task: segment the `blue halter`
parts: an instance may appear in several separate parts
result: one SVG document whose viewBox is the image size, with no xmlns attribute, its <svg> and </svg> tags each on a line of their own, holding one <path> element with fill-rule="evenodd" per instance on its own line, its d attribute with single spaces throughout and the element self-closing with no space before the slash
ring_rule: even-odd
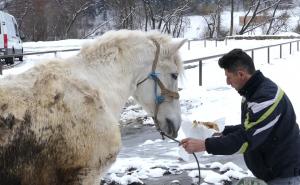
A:
<svg viewBox="0 0 300 185">
<path fill-rule="evenodd" d="M 156 104 L 160 104 L 164 102 L 165 100 L 165 96 L 160 95 L 159 96 L 157 91 L 158 81 L 159 78 L 158 77 L 159 73 L 153 72 L 151 72 L 148 77 L 149 78 L 153 80 L 154 80 L 155 86 L 154 86 L 155 102 Z"/>
<path fill-rule="evenodd" d="M 144 79 L 141 81 L 137 83 L 137 87 L 148 79 L 152 79 L 154 82 L 155 107 L 154 113 L 153 117 L 155 125 L 158 131 L 162 134 L 162 138 L 164 134 L 160 128 L 159 124 L 158 123 L 157 116 L 160 103 L 161 105 L 165 100 L 166 99 L 165 97 L 167 96 L 173 99 L 179 99 L 179 95 L 178 92 L 170 91 L 172 90 L 167 89 L 164 85 L 160 80 L 158 76 L 160 74 L 155 72 L 158 61 L 160 50 L 160 46 L 158 42 L 154 40 L 153 41 L 157 48 L 156 50 L 155 57 L 155 58 L 152 65 L 152 70 L 150 74 Z M 161 95 L 158 95 L 158 86 L 159 86 L 161 91 Z"/>
</svg>

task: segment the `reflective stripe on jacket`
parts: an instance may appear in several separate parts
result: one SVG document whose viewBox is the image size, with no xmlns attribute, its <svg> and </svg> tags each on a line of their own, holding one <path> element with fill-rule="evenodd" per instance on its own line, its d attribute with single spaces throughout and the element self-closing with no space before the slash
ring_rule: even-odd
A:
<svg viewBox="0 0 300 185">
<path fill-rule="evenodd" d="M 254 175 L 259 178 L 268 181 L 277 177 L 287 177 L 300 175 L 296 173 L 300 167 L 300 145 L 299 128 L 296 122 L 296 116 L 292 105 L 286 94 L 273 82 L 269 79 L 263 76 L 263 74 L 258 70 L 249 80 L 243 88 L 238 92 L 243 96 L 242 105 L 242 111 L 241 120 L 242 124 L 225 128 L 223 132 L 223 136 L 219 138 L 210 138 L 206 139 L 206 148 L 209 153 L 221 155 L 227 155 L 235 153 L 243 153 L 247 165 Z"/>
</svg>

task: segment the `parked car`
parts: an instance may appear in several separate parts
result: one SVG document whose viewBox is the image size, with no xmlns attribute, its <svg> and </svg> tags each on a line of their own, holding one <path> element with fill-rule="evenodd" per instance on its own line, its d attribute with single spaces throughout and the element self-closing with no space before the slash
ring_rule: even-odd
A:
<svg viewBox="0 0 300 185">
<path fill-rule="evenodd" d="M 23 60 L 23 50 L 22 41 L 23 37 L 20 36 L 20 34 L 16 20 L 13 16 L 5 12 L 1 11 L 0 12 L 0 55 L 20 54 L 20 56 L 16 55 L 18 56 L 15 58 L 19 58 L 19 62 Z M 14 57 L 8 57 L 4 58 L 6 64 L 13 64 L 14 62 Z"/>
</svg>

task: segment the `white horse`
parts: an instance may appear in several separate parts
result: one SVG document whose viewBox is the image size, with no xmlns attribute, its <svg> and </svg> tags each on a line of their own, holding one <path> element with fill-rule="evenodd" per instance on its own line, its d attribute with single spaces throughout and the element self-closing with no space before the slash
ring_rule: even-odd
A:
<svg viewBox="0 0 300 185">
<path fill-rule="evenodd" d="M 0 79 L 0 184 L 15 185 L 99 185 L 100 178 L 115 160 L 121 145 L 121 140 L 118 122 L 121 111 L 128 98 L 133 95 L 148 113 L 156 118 L 157 126 L 169 136 L 176 137 L 181 122 L 180 109 L 177 93 L 177 75 L 183 70 L 178 51 L 185 41 L 174 41 L 169 37 L 156 32 L 148 33 L 137 31 L 120 30 L 108 32 L 91 44 L 84 46 L 78 55 L 64 60 L 60 59 L 51 60 L 36 66 L 22 74 Z"/>
</svg>

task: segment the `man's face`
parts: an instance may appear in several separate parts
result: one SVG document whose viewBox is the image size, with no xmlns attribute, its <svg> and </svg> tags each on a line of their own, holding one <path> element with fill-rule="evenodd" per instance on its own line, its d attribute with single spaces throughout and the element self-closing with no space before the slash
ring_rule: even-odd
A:
<svg viewBox="0 0 300 185">
<path fill-rule="evenodd" d="M 226 79 L 227 84 L 230 85 L 238 91 L 243 87 L 249 78 L 250 78 L 246 72 L 242 70 L 238 70 L 237 72 L 229 72 L 229 71 L 225 69 L 225 73 Z"/>
</svg>

